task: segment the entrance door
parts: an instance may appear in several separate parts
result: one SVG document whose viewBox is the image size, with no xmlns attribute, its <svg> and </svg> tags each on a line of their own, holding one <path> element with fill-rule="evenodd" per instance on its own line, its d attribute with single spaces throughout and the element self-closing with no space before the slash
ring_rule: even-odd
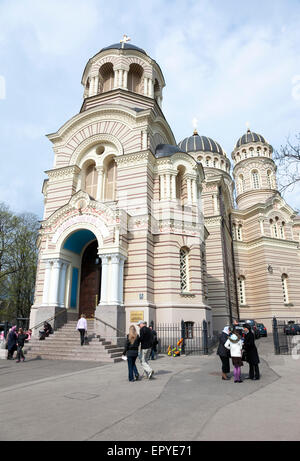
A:
<svg viewBox="0 0 300 461">
<path fill-rule="evenodd" d="M 79 314 L 85 314 L 87 318 L 91 318 L 94 315 L 95 309 L 100 300 L 101 271 L 101 260 L 97 253 L 98 242 L 94 240 L 86 249 L 82 257 L 81 272 L 80 293 Z"/>
</svg>

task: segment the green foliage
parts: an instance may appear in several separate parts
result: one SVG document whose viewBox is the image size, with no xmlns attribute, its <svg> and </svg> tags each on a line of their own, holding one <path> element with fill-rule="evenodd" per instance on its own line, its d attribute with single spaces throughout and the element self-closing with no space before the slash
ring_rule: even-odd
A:
<svg viewBox="0 0 300 461">
<path fill-rule="evenodd" d="M 4 204 L 0 202 L 0 319 L 10 321 L 20 317 L 28 317 L 33 300 L 37 262 L 37 251 L 36 242 L 38 234 L 39 223 L 35 215 L 28 213 L 16 215 Z"/>
</svg>

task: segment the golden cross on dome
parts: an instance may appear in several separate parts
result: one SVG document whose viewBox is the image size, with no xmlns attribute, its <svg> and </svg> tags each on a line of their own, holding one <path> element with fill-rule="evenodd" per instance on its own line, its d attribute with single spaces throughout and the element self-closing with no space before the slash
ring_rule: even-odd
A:
<svg viewBox="0 0 300 461">
<path fill-rule="evenodd" d="M 251 132 L 250 128 L 250 124 L 247 120 L 246 124 L 247 132 Z"/>
<path fill-rule="evenodd" d="M 194 117 L 192 121 L 192 122 L 194 129 L 193 135 L 198 135 L 197 128 L 198 122 L 197 118 Z"/>
<path fill-rule="evenodd" d="M 120 40 L 120 43 L 122 43 L 122 48 L 124 48 L 124 44 L 132 39 L 125 34 L 123 36 L 123 39 Z"/>
</svg>

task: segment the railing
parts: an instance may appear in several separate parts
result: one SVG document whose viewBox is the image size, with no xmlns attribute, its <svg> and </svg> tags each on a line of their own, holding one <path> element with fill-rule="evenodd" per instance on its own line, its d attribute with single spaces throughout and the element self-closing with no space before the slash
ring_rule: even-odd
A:
<svg viewBox="0 0 300 461">
<path fill-rule="evenodd" d="M 104 326 L 109 328 L 116 332 L 116 335 L 112 335 L 112 336 L 105 334 L 105 340 L 110 340 L 112 343 L 117 345 L 121 347 L 124 347 L 126 342 L 127 337 L 125 332 L 113 326 L 99 318 L 95 316 L 92 318 L 97 321 L 104 325 Z M 101 338 L 98 339 L 101 340 Z"/>
<path fill-rule="evenodd" d="M 289 355 L 296 356 L 300 354 L 300 323 L 299 319 L 295 319 L 292 324 L 284 320 L 279 320 L 274 317 L 272 322 L 273 330 L 273 335 L 274 351 L 276 355 Z"/>
<path fill-rule="evenodd" d="M 212 336 L 209 335 L 206 321 L 204 320 L 201 325 L 191 322 L 187 322 L 181 321 L 181 323 L 171 324 L 158 324 L 155 329 L 157 333 L 158 343 L 158 352 L 164 354 L 168 353 L 170 349 L 175 349 L 174 353 L 180 348 L 182 354 L 189 355 L 205 355 L 209 354 L 214 346 L 218 342 L 218 337 L 216 333 Z M 178 342 L 182 339 L 184 341 L 177 347 Z"/>
<path fill-rule="evenodd" d="M 35 325 L 31 327 L 31 330 L 35 330 L 43 326 L 45 322 L 49 323 L 53 321 L 53 320 L 55 321 L 63 314 L 67 315 L 67 311 L 65 309 L 57 313 L 53 316 L 47 319 L 42 321 Z M 53 328 L 53 330 L 57 328 L 54 321 L 52 328 Z"/>
</svg>

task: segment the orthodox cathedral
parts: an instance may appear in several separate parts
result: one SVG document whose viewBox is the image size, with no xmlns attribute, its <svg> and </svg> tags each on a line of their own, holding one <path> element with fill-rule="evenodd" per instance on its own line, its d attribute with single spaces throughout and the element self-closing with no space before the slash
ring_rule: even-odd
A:
<svg viewBox="0 0 300 461">
<path fill-rule="evenodd" d="M 300 217 L 283 199 L 277 189 L 275 164 L 272 158 L 273 149 L 263 136 L 249 130 L 238 139 L 231 154 L 233 165 L 218 142 L 196 132 L 177 143 L 163 112 L 162 105 L 165 82 L 161 67 L 143 50 L 129 43 L 125 35 L 121 42 L 104 48 L 88 61 L 82 75 L 83 103 L 79 113 L 66 122 L 56 133 L 48 135 L 54 149 L 54 163 L 43 184 L 44 214 L 38 241 L 39 256 L 34 303 L 31 310 L 30 325 L 34 325 L 64 312 L 66 321 L 82 314 L 99 320 L 99 333 L 114 335 L 142 319 L 153 323 L 207 322 L 210 331 L 219 330 L 234 319 L 255 319 L 270 327 L 273 316 L 283 319 L 300 318 Z"/>
</svg>

